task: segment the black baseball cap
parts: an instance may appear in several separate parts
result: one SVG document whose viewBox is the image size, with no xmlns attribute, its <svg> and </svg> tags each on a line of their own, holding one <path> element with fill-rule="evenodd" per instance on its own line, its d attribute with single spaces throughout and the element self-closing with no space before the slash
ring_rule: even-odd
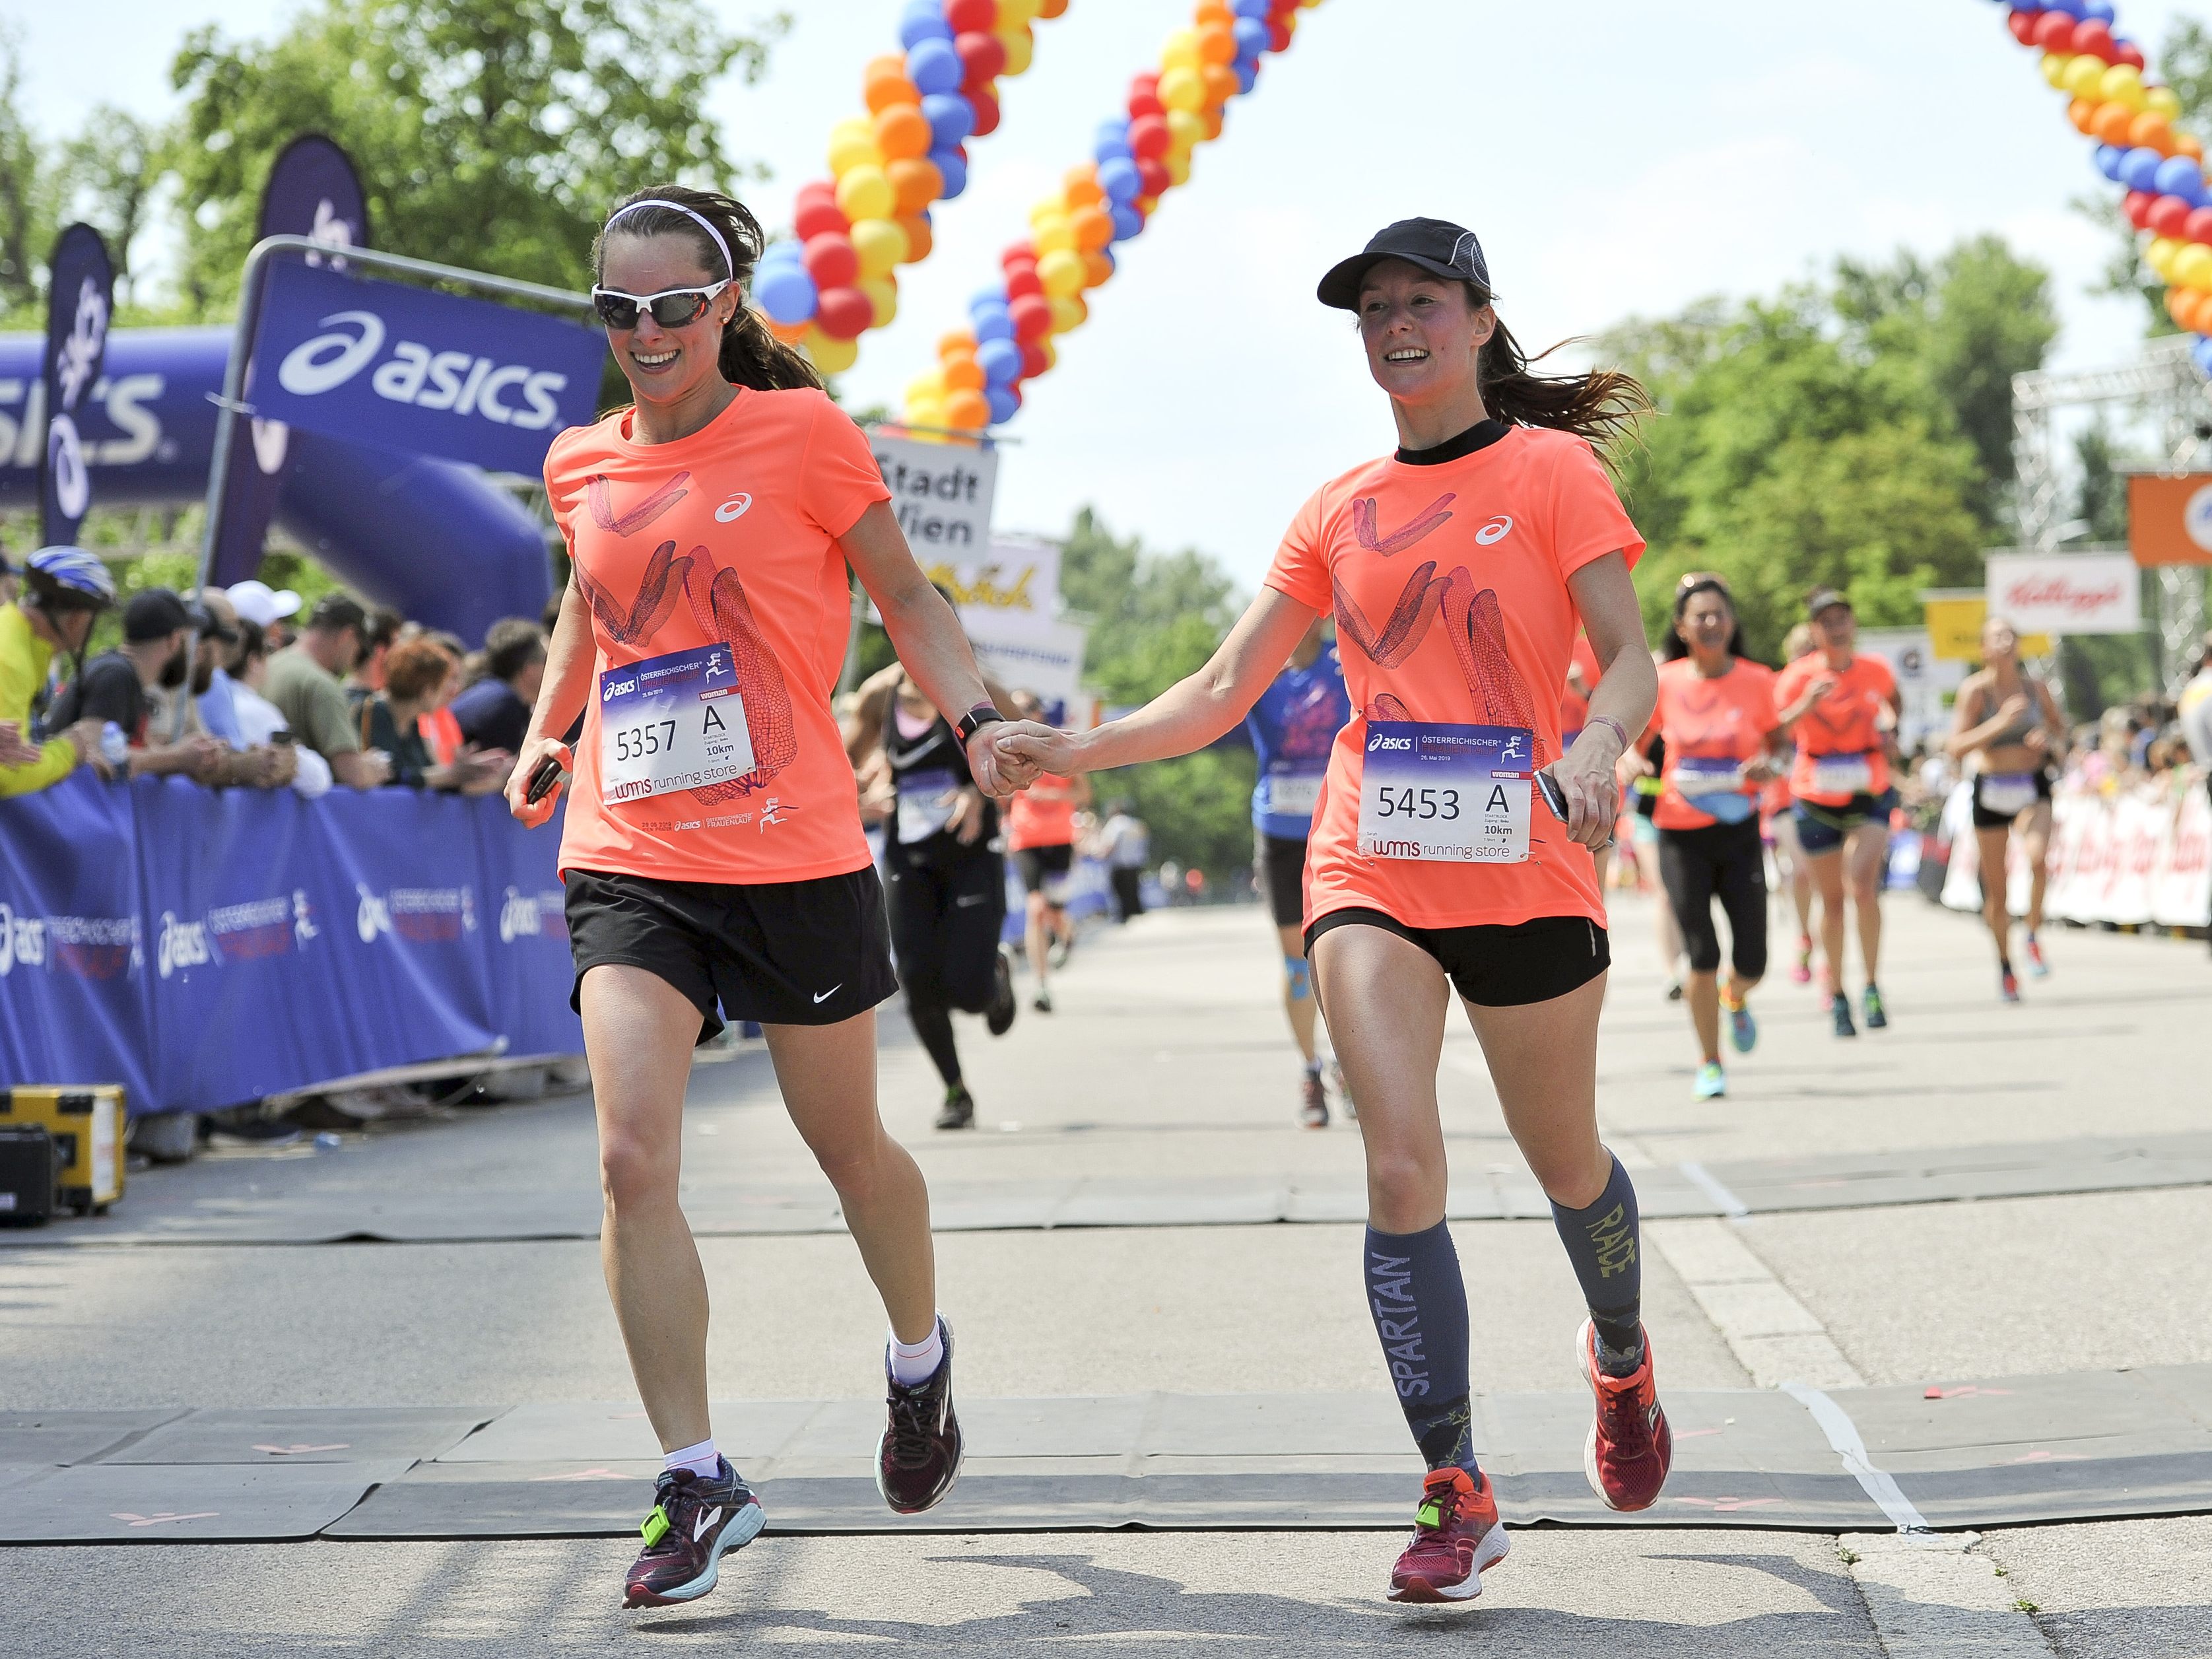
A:
<svg viewBox="0 0 2212 1659">
<path fill-rule="evenodd" d="M 1491 292 L 1491 282 L 1481 246 L 1473 232 L 1445 220 L 1420 217 L 1395 222 L 1372 237 L 1363 252 L 1334 265 L 1322 278 L 1316 290 L 1321 303 L 1335 308 L 1357 311 L 1360 285 L 1370 267 L 1386 259 L 1400 259 L 1441 279 L 1474 283 L 1485 295 Z"/>
<path fill-rule="evenodd" d="M 125 639 L 131 643 L 142 643 L 161 639 L 173 632 L 194 627 L 191 611 L 176 593 L 165 588 L 149 588 L 133 596 L 125 606 L 123 618 Z"/>
<path fill-rule="evenodd" d="M 1848 611 L 1855 611 L 1848 596 L 1840 591 L 1826 586 L 1814 591 L 1808 599 L 1806 615 L 1808 621 L 1816 621 L 1823 611 L 1839 605 Z"/>
<path fill-rule="evenodd" d="M 359 603 L 343 592 L 333 591 L 326 593 L 318 599 L 308 617 L 307 627 L 337 632 L 349 628 L 366 632 L 368 612 Z"/>
</svg>

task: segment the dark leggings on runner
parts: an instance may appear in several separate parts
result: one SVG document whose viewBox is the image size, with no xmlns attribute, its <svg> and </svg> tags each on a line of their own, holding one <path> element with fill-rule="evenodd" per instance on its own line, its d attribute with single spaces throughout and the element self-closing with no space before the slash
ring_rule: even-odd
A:
<svg viewBox="0 0 2212 1659">
<path fill-rule="evenodd" d="M 886 861 L 886 890 L 893 951 L 912 1025 L 948 1088 L 960 1084 L 962 1073 L 950 1016 L 952 1010 L 980 1013 L 988 1006 L 994 991 L 998 947 L 1005 916 L 1005 876 L 1000 854 L 981 847 L 936 856 L 894 847 Z"/>
<path fill-rule="evenodd" d="M 1748 981 L 1762 977 L 1767 964 L 1767 912 L 1763 850 L 1756 817 L 1738 823 L 1718 823 L 1694 830 L 1659 830 L 1658 852 L 1661 877 L 1685 942 L 1692 971 L 1717 973 L 1722 957 L 1711 903 L 1717 896 L 1728 919 L 1731 937 L 1731 960 L 1737 975 Z"/>
</svg>

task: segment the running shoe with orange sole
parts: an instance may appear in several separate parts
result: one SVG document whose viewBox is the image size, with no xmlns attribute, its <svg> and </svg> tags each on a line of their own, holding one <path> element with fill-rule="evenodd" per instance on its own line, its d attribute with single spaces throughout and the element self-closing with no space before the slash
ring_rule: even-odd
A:
<svg viewBox="0 0 2212 1659">
<path fill-rule="evenodd" d="M 1671 1466 L 1671 1431 L 1657 1397 L 1650 1339 L 1644 1333 L 1643 1362 L 1632 1375 L 1620 1379 L 1605 1375 L 1597 1365 L 1594 1324 L 1586 1319 L 1577 1334 L 1577 1360 L 1594 1395 L 1595 1418 L 1585 1447 L 1585 1473 L 1592 1491 L 1611 1509 L 1626 1513 L 1648 1509 L 1657 1500 Z"/>
<path fill-rule="evenodd" d="M 1480 1574 L 1505 1559 L 1510 1546 L 1499 1519 L 1488 1477 L 1477 1479 L 1462 1468 L 1449 1467 L 1431 1471 L 1426 1477 L 1413 1537 L 1397 1560 L 1391 1575 L 1389 1599 L 1400 1603 L 1431 1603 L 1473 1600 L 1480 1594 Z"/>
</svg>

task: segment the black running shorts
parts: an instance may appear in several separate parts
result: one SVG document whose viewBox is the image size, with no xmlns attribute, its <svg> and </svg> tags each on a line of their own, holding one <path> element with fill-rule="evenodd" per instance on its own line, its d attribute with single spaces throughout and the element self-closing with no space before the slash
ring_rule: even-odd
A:
<svg viewBox="0 0 2212 1659">
<path fill-rule="evenodd" d="M 1070 843 L 1032 847 L 1014 851 L 1013 857 L 1026 893 L 1043 893 L 1048 903 L 1058 907 L 1065 904 L 1066 880 L 1073 865 L 1073 848 Z"/>
<path fill-rule="evenodd" d="M 651 971 L 688 996 L 702 1014 L 701 1043 L 714 1038 L 726 1019 L 808 1026 L 837 1024 L 872 1008 L 898 988 L 891 962 L 885 903 L 876 871 L 871 866 L 849 873 L 786 883 L 721 884 L 673 881 L 572 869 L 566 874 L 566 914 L 576 974 L 571 1004 L 580 1012 L 581 979 L 593 967 L 622 963 Z"/>
<path fill-rule="evenodd" d="M 1379 927 L 1420 946 L 1440 963 L 1462 999 L 1477 1006 L 1513 1006 L 1547 1001 L 1577 990 L 1610 967 L 1607 931 L 1584 917 L 1543 917 L 1513 925 L 1484 925 L 1435 929 L 1412 927 L 1373 908 L 1354 908 L 1332 912 L 1317 919 L 1305 930 L 1304 943 L 1310 961 L 1317 939 L 1340 926 L 1362 925 Z"/>
<path fill-rule="evenodd" d="M 1254 873 L 1267 900 L 1273 921 L 1278 927 L 1297 927 L 1304 921 L 1304 884 L 1308 842 L 1304 840 L 1273 836 L 1255 829 Z"/>
<path fill-rule="evenodd" d="M 1974 780 L 1971 805 L 1972 824 L 1976 830 L 1992 829 L 2010 825 L 2019 814 L 2015 812 L 2002 812 L 1992 810 L 1984 804 L 1984 786 L 1988 780 L 1985 775 L 1978 775 Z M 2051 800 L 2052 787 L 2049 772 L 2039 770 L 2035 773 L 2036 798 L 2039 802 Z"/>
</svg>

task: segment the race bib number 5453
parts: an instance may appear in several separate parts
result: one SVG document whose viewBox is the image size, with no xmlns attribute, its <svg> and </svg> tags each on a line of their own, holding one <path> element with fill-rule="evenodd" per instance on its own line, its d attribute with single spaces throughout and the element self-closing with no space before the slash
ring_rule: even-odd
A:
<svg viewBox="0 0 2212 1659">
<path fill-rule="evenodd" d="M 753 771 L 756 760 L 728 647 L 716 644 L 659 656 L 602 672 L 599 678 L 600 765 L 603 799 L 610 802 L 635 799 L 718 783 Z"/>
<path fill-rule="evenodd" d="M 1358 851 L 1370 859 L 1517 863 L 1528 858 L 1534 735 L 1528 729 L 1413 722 L 1370 721 L 1364 738 Z"/>
</svg>

